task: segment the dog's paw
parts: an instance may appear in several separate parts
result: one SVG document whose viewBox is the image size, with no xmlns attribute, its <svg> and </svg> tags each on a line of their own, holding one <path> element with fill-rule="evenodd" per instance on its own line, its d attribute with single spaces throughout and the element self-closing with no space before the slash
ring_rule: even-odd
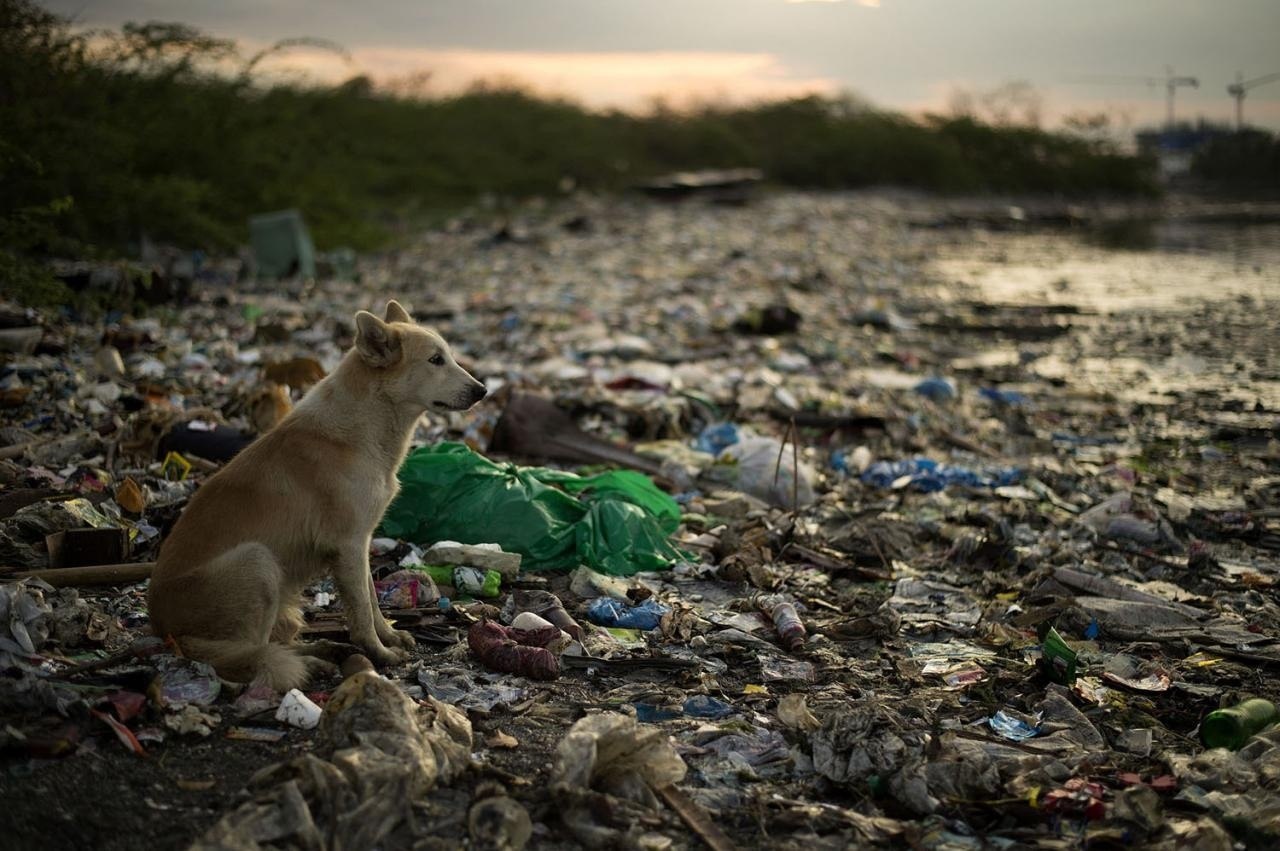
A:
<svg viewBox="0 0 1280 851">
<path fill-rule="evenodd" d="M 377 666 L 393 666 L 407 661 L 410 655 L 408 650 L 401 648 L 389 648 L 379 645 L 364 648 L 366 654 Z"/>
<path fill-rule="evenodd" d="M 396 647 L 408 650 L 416 646 L 416 641 L 410 633 L 402 630 L 392 629 L 387 636 L 380 636 L 382 642 L 390 647 Z"/>
</svg>

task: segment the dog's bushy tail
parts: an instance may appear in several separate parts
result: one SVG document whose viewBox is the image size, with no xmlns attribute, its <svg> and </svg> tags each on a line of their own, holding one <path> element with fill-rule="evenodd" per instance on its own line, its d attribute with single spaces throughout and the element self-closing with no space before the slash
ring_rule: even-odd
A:
<svg viewBox="0 0 1280 851">
<path fill-rule="evenodd" d="M 304 686 L 310 677 L 305 660 L 289 647 L 277 643 L 257 644 L 240 641 L 181 637 L 177 642 L 186 656 L 212 665 L 221 677 L 229 681 L 265 685 L 281 693 Z"/>
</svg>

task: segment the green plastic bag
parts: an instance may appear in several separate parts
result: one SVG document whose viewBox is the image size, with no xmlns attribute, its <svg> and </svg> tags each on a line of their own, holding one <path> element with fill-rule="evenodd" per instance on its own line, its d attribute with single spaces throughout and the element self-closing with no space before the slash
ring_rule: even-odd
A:
<svg viewBox="0 0 1280 851">
<path fill-rule="evenodd" d="M 632 471 L 612 471 L 589 477 L 543 468 L 494 463 L 459 443 L 445 443 L 412 451 L 399 471 L 400 493 L 383 518 L 380 531 L 386 535 L 428 545 L 445 539 L 468 543 L 497 543 L 505 550 L 522 554 L 522 569 L 533 571 L 572 569 L 583 563 L 604 574 L 629 575 L 642 571 L 667 569 L 677 561 L 692 558 L 672 545 L 668 537 L 680 525 L 679 506 L 642 474 Z"/>
</svg>

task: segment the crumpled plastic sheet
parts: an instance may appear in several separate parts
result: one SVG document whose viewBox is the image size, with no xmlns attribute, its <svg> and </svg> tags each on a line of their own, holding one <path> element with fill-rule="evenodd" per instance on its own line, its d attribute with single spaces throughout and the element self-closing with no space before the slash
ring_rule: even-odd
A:
<svg viewBox="0 0 1280 851">
<path fill-rule="evenodd" d="M 1038 735 L 1041 731 L 1040 717 L 1028 718 L 1020 713 L 1001 709 L 994 714 L 988 720 L 988 726 L 1001 737 L 1011 741 L 1020 742 Z"/>
<path fill-rule="evenodd" d="M 684 780 L 687 768 L 661 728 L 641 724 L 628 715 L 606 712 L 582 718 L 575 723 L 558 745 L 551 775 L 552 789 L 563 802 L 561 817 L 572 833 L 587 847 L 616 847 L 634 826 L 634 818 L 659 805 L 653 790 Z"/>
<path fill-rule="evenodd" d="M 983 743 L 944 732 L 937 744 L 921 722 L 904 719 L 893 708 L 868 700 L 853 704 L 848 711 L 828 714 L 809 738 L 813 771 L 834 782 L 864 787 L 876 775 L 889 795 L 919 816 L 933 813 L 947 800 L 978 800 L 1025 792 L 1037 778 L 1070 775 L 1069 766 L 1058 766 L 1058 760 L 1074 763 L 1108 750 L 1104 738 L 1072 703 L 1065 688 L 1051 684 L 1036 711 L 1043 715 L 1042 735 L 1020 742 L 1017 748 L 999 739 Z M 1028 750 L 1042 751 L 1042 755 L 1028 754 Z"/>
<path fill-rule="evenodd" d="M 1026 747 L 1041 751 L 1068 755 L 1102 753 L 1108 750 L 1107 741 L 1083 713 L 1073 703 L 1068 690 L 1061 685 L 1051 684 L 1047 687 L 1043 700 L 1035 706 L 1035 711 L 1043 715 L 1039 735 L 1022 743 Z"/>
<path fill-rule="evenodd" d="M 433 668 L 421 667 L 417 675 L 418 681 L 430 696 L 438 700 L 471 711 L 490 712 L 497 706 L 509 706 L 523 700 L 527 693 L 525 688 L 507 684 L 501 681 L 507 677 L 476 677 L 464 668 Z"/>
<path fill-rule="evenodd" d="M 179 707 L 186 704 L 208 706 L 216 700 L 221 690 L 221 681 L 211 665 L 190 659 L 166 654 L 155 656 L 157 675 L 149 689 L 153 698 L 161 707 Z"/>
<path fill-rule="evenodd" d="M 887 605 L 900 614 L 900 626 L 904 630 L 920 633 L 942 630 L 962 635 L 970 635 L 981 618 L 981 611 L 978 603 L 962 590 L 942 582 L 905 577 L 896 582 L 893 596 L 887 601 Z"/>
<path fill-rule="evenodd" d="M 847 711 L 829 714 L 810 738 L 814 771 L 835 783 L 865 784 L 874 774 L 886 782 L 891 795 L 914 812 L 924 815 L 934 812 L 941 802 L 928 791 L 925 750 L 930 738 L 929 733 L 905 723 L 890 709 L 868 700 L 851 704 Z"/>
<path fill-rule="evenodd" d="M 814 487 L 816 473 L 810 465 L 793 457 L 793 448 L 772 437 L 750 436 L 723 448 L 717 456 L 717 463 L 705 473 L 707 480 L 724 484 L 779 507 L 791 508 L 794 501 L 798 508 L 812 504 L 816 498 Z"/>
<path fill-rule="evenodd" d="M 761 729 L 745 732 L 708 729 L 693 736 L 692 743 L 700 752 L 697 756 L 692 751 L 687 754 L 699 775 L 706 779 L 721 777 L 727 782 L 735 782 L 743 776 L 757 778 L 778 778 L 791 773 L 793 758 L 785 737 L 777 731 Z"/>
<path fill-rule="evenodd" d="M 30 668 L 29 657 L 35 656 L 49 638 L 51 608 L 46 601 L 46 592 L 52 592 L 52 588 L 44 583 L 31 580 L 24 580 L 13 584 L 0 585 L 0 668 L 19 667 Z"/>
<path fill-rule="evenodd" d="M 279 848 L 350 849 L 375 847 L 402 826 L 412 830 L 411 805 L 438 784 L 452 781 L 469 766 L 472 738 L 471 724 L 459 709 L 430 698 L 428 707 L 419 707 L 394 683 L 371 671 L 361 671 L 347 678 L 332 694 L 320 722 L 316 752 L 260 771 L 248 784 L 256 796 L 225 816 L 190 847 L 196 851 Z"/>
<path fill-rule="evenodd" d="M 1197 755 L 1171 754 L 1168 760 L 1174 774 L 1184 786 L 1176 798 L 1213 812 L 1225 821 L 1239 826 L 1256 841 L 1256 847 L 1275 847 L 1280 841 L 1280 728 L 1273 728 L 1254 737 L 1239 751 L 1233 752 L 1220 748 L 1206 750 Z"/>
</svg>

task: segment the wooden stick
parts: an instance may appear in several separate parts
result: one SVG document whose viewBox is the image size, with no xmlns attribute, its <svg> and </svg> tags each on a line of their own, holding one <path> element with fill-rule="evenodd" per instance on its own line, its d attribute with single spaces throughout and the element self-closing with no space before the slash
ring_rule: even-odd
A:
<svg viewBox="0 0 1280 851">
<path fill-rule="evenodd" d="M 938 430 L 938 434 L 947 441 L 958 447 L 988 458 L 995 459 L 1000 457 L 999 453 L 972 440 L 952 430 L 942 428 Z"/>
<path fill-rule="evenodd" d="M 132 648 L 130 648 L 100 659 L 94 660 L 65 670 L 51 676 L 51 679 L 69 679 L 85 673 L 89 673 L 129 661 L 135 654 Z"/>
<path fill-rule="evenodd" d="M 713 851 L 735 851 L 736 845 L 719 827 L 702 807 L 673 785 L 668 785 L 654 790 Z"/>
<path fill-rule="evenodd" d="M 82 586 L 122 585 L 135 583 L 150 577 L 155 566 L 155 562 L 98 565 L 70 568 L 47 569 L 24 571 L 11 574 L 7 578 L 18 580 L 29 578 L 39 579 L 55 587 Z"/>
</svg>

